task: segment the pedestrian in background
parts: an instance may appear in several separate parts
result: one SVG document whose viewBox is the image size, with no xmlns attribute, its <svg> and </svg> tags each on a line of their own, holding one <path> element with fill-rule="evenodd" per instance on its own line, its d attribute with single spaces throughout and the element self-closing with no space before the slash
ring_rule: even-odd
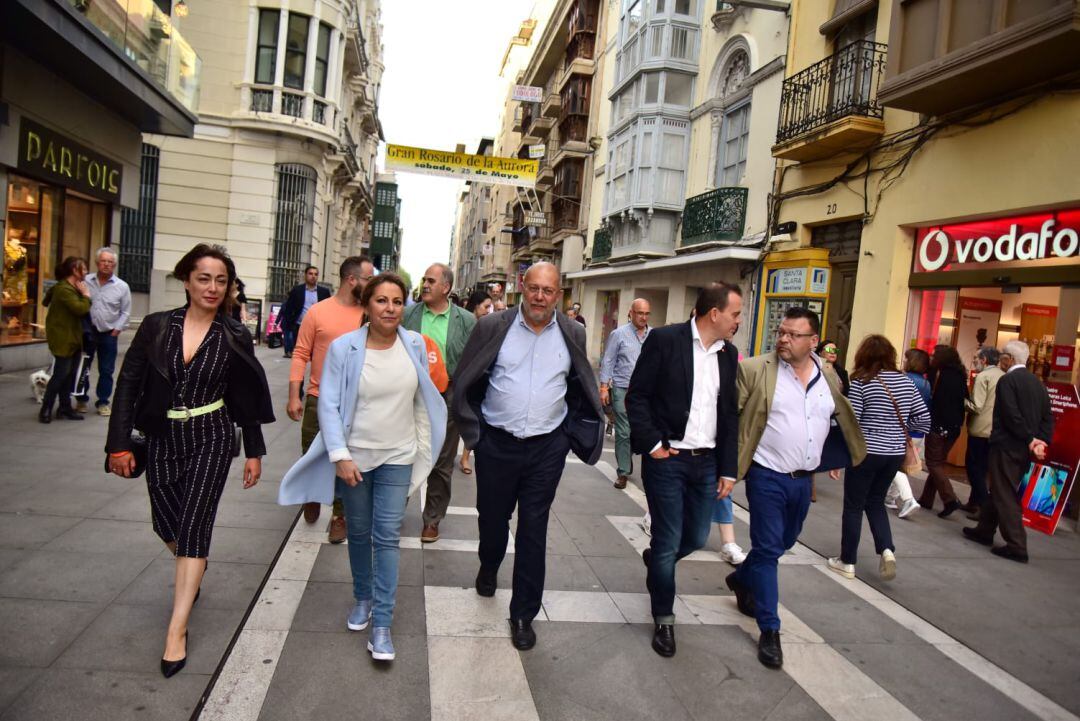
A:
<svg viewBox="0 0 1080 721">
<path fill-rule="evenodd" d="M 214 521 L 233 457 L 239 453 L 233 424 L 242 428 L 245 456 L 243 486 L 249 489 L 259 481 L 265 448 L 261 425 L 275 421 L 266 376 L 254 353 L 252 338 L 247 328 L 232 318 L 228 307 L 237 272 L 231 259 L 222 251 L 201 243 L 183 255 L 172 274 L 183 283 L 189 301 L 183 308 L 151 314 L 143 319 L 127 353 L 119 377 L 106 447 L 111 472 L 128 478 L 136 469 L 131 430 L 138 429 L 147 437 L 146 473 L 154 530 L 176 558 L 173 608 L 160 667 L 166 679 L 185 667 L 190 613 L 207 567 Z"/>
<path fill-rule="evenodd" d="M 439 540 L 439 525 L 445 516 L 451 500 L 453 469 L 460 438 L 452 407 L 452 398 L 455 387 L 453 377 L 469 337 L 477 321 L 476 316 L 450 301 L 454 280 L 453 271 L 445 263 L 435 263 L 427 269 L 422 280 L 421 302 L 407 309 L 404 315 L 403 326 L 434 341 L 438 347 L 451 380 L 443 395 L 447 409 L 445 427 L 441 435 L 444 439 L 427 481 L 426 497 L 422 515 L 421 543 L 431 543 Z"/>
<path fill-rule="evenodd" d="M 398 583 L 401 527 L 409 494 L 420 485 L 432 467 L 433 449 L 441 448 L 446 425 L 446 407 L 428 372 L 428 351 L 423 337 L 402 327 L 406 289 L 403 280 L 394 273 L 381 273 L 369 281 L 360 299 L 368 322 L 362 327 L 331 342 L 322 369 L 318 410 L 320 431 L 302 458 L 284 475 L 279 493 L 280 505 L 312 502 L 329 503 L 336 495 L 342 498 L 347 522 L 348 548 L 355 600 L 346 620 L 347 629 L 358 631 L 373 626 L 366 646 L 374 660 L 389 661 L 397 656 L 390 633 Z"/>
<path fill-rule="evenodd" d="M 375 273 L 374 265 L 367 256 L 350 256 L 339 267 L 339 287 L 334 296 L 317 303 L 306 313 L 299 330 L 294 348 L 290 367 L 287 414 L 294 421 L 301 421 L 301 452 L 305 454 L 319 430 L 318 407 L 319 385 L 326 354 L 332 341 L 359 328 L 364 321 L 364 311 L 360 301 L 364 289 Z M 334 497 L 327 539 L 334 545 L 346 540 L 346 522 L 343 505 L 339 497 Z M 305 522 L 312 524 L 318 520 L 322 506 L 317 502 L 307 502 L 303 509 Z M 304 377 L 309 363 L 310 368 L 306 398 L 302 398 Z"/>
<path fill-rule="evenodd" d="M 898 470 L 886 495 L 885 508 L 898 511 L 898 518 L 907 519 L 921 507 L 914 497 L 909 478 L 902 470 Z M 926 374 L 929 368 L 930 356 L 926 351 L 919 349 L 910 349 L 905 352 L 904 372 L 919 392 L 925 406 L 929 409 L 931 402 L 931 390 Z M 909 434 L 921 460 L 925 461 L 925 433 L 909 427 Z"/>
<path fill-rule="evenodd" d="M 575 302 L 570 306 L 574 312 L 573 318 L 584 327 L 586 325 L 586 321 L 582 314 L 582 308 L 581 303 Z"/>
<path fill-rule="evenodd" d="M 850 579 L 854 578 L 864 513 L 869 524 L 879 562 L 879 574 L 882 580 L 892 580 L 896 574 L 895 547 L 884 502 L 886 493 L 904 460 L 910 431 L 926 432 L 930 426 L 929 412 L 918 390 L 910 378 L 898 370 L 896 350 L 886 337 L 875 334 L 865 337 L 856 352 L 850 387 L 847 396 L 866 442 L 867 454 L 862 462 L 845 470 L 840 556 L 827 559 L 828 568 Z"/>
<path fill-rule="evenodd" d="M 1005 343 L 1000 359 L 1007 372 L 997 383 L 989 447 L 988 477 L 989 481 L 989 496 L 983 500 L 978 523 L 974 528 L 963 528 L 963 534 L 969 539 L 992 548 L 994 555 L 1027 564 L 1028 556 L 1022 510 L 1017 494 L 1019 484 L 1029 467 L 1029 457 L 1044 461 L 1054 430 L 1054 421 L 1049 396 L 1043 383 L 1025 368 L 1029 352 L 1026 343 L 1016 340 Z M 1006 545 L 993 547 L 994 533 L 999 530 Z"/>
<path fill-rule="evenodd" d="M 46 291 L 42 302 L 48 309 L 46 320 L 46 336 L 49 349 L 54 358 L 52 372 L 46 388 L 38 418 L 41 423 L 51 423 L 53 404 L 58 402 L 57 417 L 72 420 L 83 420 L 83 415 L 72 408 L 70 396 L 82 354 L 83 332 L 83 319 L 91 312 L 91 296 L 85 280 L 87 273 L 86 260 L 71 256 L 64 259 L 56 269 L 57 283 Z"/>
<path fill-rule="evenodd" d="M 466 310 L 472 312 L 477 321 L 494 311 L 494 303 L 487 291 L 481 289 L 473 292 L 467 301 L 465 306 Z M 459 464 L 461 471 L 467 475 L 472 473 L 472 469 L 470 465 L 470 449 L 466 447 L 462 452 Z"/>
<path fill-rule="evenodd" d="M 676 563 L 706 544 L 717 498 L 726 498 L 734 487 L 737 468 L 738 418 L 735 381 L 738 367 L 738 350 L 728 340 L 742 313 L 741 289 L 725 283 L 713 283 L 699 291 L 690 321 L 653 330 L 643 345 L 630 382 L 626 399 L 633 449 L 643 455 L 643 483 L 651 519 L 651 542 L 642 555 L 647 572 L 646 581 L 654 624 L 652 649 L 664 658 L 676 655 L 674 602 L 676 594 Z"/>
<path fill-rule="evenodd" d="M 319 273 L 317 267 L 308 265 L 304 272 L 304 282 L 298 284 L 291 289 L 282 307 L 279 315 L 283 336 L 284 356 L 290 358 L 294 348 L 299 328 L 307 311 L 318 302 L 329 298 L 331 294 L 328 288 L 318 285 Z"/>
<path fill-rule="evenodd" d="M 918 501 L 923 508 L 933 509 L 935 494 L 940 494 L 945 508 L 937 515 L 944 519 L 961 507 L 946 471 L 947 457 L 959 436 L 964 420 L 967 392 L 967 373 L 955 348 L 938 345 L 931 359 L 931 428 L 925 443 L 928 477 Z"/>
<path fill-rule="evenodd" d="M 86 277 L 86 284 L 91 300 L 91 307 L 84 330 L 83 354 L 85 358 L 81 388 L 85 388 L 85 394 L 77 397 L 77 411 L 84 413 L 89 410 L 90 366 L 96 358 L 98 368 L 95 409 L 99 415 L 109 416 L 111 411 L 110 404 L 114 382 L 113 378 L 118 348 L 118 337 L 126 327 L 130 317 L 131 305 L 131 293 L 128 284 L 116 276 L 117 256 L 112 248 L 106 246 L 97 250 L 95 258 L 97 272 Z"/>
<path fill-rule="evenodd" d="M 601 405 L 612 408 L 615 418 L 615 452 L 617 463 L 617 479 L 613 485 L 618 489 L 625 489 L 629 477 L 633 469 L 633 457 L 630 439 L 630 427 L 625 402 L 631 377 L 643 346 L 650 332 L 649 322 L 651 307 L 647 300 L 638 297 L 632 301 L 628 316 L 628 322 L 613 331 L 608 337 L 600 368 L 600 383 L 599 390 Z"/>
<path fill-rule="evenodd" d="M 992 428 L 997 384 L 1006 373 L 998 366 L 1001 355 L 997 349 L 989 347 L 979 349 L 974 361 L 977 374 L 971 389 L 971 397 L 964 403 L 968 414 L 968 437 L 965 462 L 970 488 L 969 498 L 963 508 L 972 520 L 978 520 L 979 509 L 988 496 L 987 478 L 989 459 L 989 445 Z"/>
<path fill-rule="evenodd" d="M 744 360 L 739 367 L 739 478 L 745 478 L 750 515 L 751 552 L 737 570 L 726 578 L 726 584 L 735 593 L 739 611 L 756 619 L 759 628 L 758 659 L 765 667 L 782 667 L 777 569 L 779 557 L 796 543 L 810 505 L 810 477 L 821 468 L 823 448 L 834 416 L 843 436 L 853 466 L 861 463 L 866 455 L 866 444 L 849 402 L 844 396 L 839 378 L 812 353 L 819 340 L 819 320 L 817 314 L 798 305 L 788 308 L 777 332 L 775 352 Z"/>
<path fill-rule="evenodd" d="M 823 365 L 833 370 L 841 381 L 843 394 L 847 397 L 850 387 L 849 373 L 838 362 L 839 345 L 835 342 L 830 340 L 823 340 L 817 345 L 816 352 L 822 361 Z M 813 476 L 811 478 L 811 503 L 816 502 L 816 483 Z"/>
<path fill-rule="evenodd" d="M 531 622 L 540 611 L 546 567 L 546 541 L 550 511 L 569 451 L 589 465 L 595 464 L 603 449 L 604 418 L 594 372 L 586 354 L 584 328 L 555 311 L 559 296 L 559 269 L 551 263 L 543 262 L 532 265 L 524 276 L 523 301 L 514 312 L 492 314 L 480 320 L 465 349 L 455 377 L 454 411 L 465 445 L 475 451 L 480 565 L 475 584 L 478 595 L 491 598 L 497 590 L 497 573 L 506 553 L 511 515 L 517 510 L 512 596 L 509 611 L 512 644 L 519 650 L 531 649 L 537 640 Z"/>
</svg>

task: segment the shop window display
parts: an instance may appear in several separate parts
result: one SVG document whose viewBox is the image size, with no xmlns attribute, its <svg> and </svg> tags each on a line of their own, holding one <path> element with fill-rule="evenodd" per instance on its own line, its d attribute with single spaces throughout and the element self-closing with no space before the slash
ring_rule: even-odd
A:
<svg viewBox="0 0 1080 721">
<path fill-rule="evenodd" d="M 0 345 L 30 341 L 44 336 L 36 328 L 38 288 L 40 275 L 40 257 L 41 193 L 36 183 L 11 180 L 8 191 L 8 210 L 5 224 L 2 293 L 2 326 L 0 330 Z"/>
</svg>

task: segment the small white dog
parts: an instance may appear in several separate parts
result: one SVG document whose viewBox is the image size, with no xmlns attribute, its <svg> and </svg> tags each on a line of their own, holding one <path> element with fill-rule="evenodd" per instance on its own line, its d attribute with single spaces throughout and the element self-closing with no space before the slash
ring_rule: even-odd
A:
<svg viewBox="0 0 1080 721">
<path fill-rule="evenodd" d="M 46 387 L 51 377 L 50 368 L 42 368 L 30 374 L 30 384 L 32 393 L 35 399 L 36 403 L 41 404 L 42 402 Z"/>
</svg>

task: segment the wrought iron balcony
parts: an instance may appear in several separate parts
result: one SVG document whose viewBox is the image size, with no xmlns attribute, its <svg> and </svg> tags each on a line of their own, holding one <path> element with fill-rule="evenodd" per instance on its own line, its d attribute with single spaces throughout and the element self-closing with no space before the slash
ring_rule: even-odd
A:
<svg viewBox="0 0 1080 721">
<path fill-rule="evenodd" d="M 727 242 L 736 241 L 742 238 L 745 222 L 747 198 L 747 187 L 722 187 L 687 199 L 683 213 L 681 247 L 712 242 Z"/>
<path fill-rule="evenodd" d="M 592 262 L 600 262 L 605 261 L 610 257 L 612 244 L 611 231 L 608 229 L 597 229 L 594 233 L 591 258 Z"/>
<path fill-rule="evenodd" d="M 842 48 L 836 53 L 783 81 L 777 137 L 778 145 L 794 140 L 805 134 L 818 130 L 835 121 L 851 116 L 882 119 L 883 108 L 876 98 L 885 71 L 887 48 L 885 44 L 861 40 Z"/>
</svg>

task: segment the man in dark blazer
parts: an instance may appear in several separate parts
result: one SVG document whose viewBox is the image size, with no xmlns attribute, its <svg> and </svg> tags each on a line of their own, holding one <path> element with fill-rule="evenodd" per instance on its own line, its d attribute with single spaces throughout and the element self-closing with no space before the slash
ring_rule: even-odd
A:
<svg viewBox="0 0 1080 721">
<path fill-rule="evenodd" d="M 300 324 L 307 309 L 316 303 L 329 298 L 331 293 L 328 287 L 318 285 L 319 272 L 317 268 L 309 265 L 305 270 L 305 281 L 297 285 L 291 289 L 280 311 L 280 324 L 283 336 L 284 353 L 285 357 L 291 357 L 298 333 Z"/>
<path fill-rule="evenodd" d="M 651 545 L 643 554 L 655 626 L 652 647 L 660 656 L 671 657 L 676 651 L 674 635 L 675 562 L 705 545 L 716 499 L 728 496 L 735 483 L 738 461 L 738 416 L 736 392 L 738 350 L 726 341 L 740 321 L 742 304 L 740 288 L 724 283 L 714 283 L 699 292 L 693 318 L 688 322 L 653 330 L 646 340 L 631 378 L 626 401 L 633 451 L 643 455 L 643 481 L 651 516 Z"/>
<path fill-rule="evenodd" d="M 546 536 L 550 509 L 564 468 L 567 452 L 572 450 L 584 463 L 595 464 L 603 448 L 604 416 L 599 399 L 595 374 L 585 352 L 585 332 L 582 326 L 554 310 L 560 293 L 558 268 L 549 263 L 537 263 L 524 275 L 522 303 L 516 308 L 481 317 L 468 340 L 454 376 L 453 412 L 464 444 L 475 452 L 480 568 L 475 583 L 478 595 L 490 597 L 495 594 L 497 573 L 506 552 L 511 517 L 516 506 L 518 512 L 510 619 L 512 643 L 519 650 L 531 649 L 536 639 L 530 623 L 540 610 L 545 574 Z"/>
<path fill-rule="evenodd" d="M 982 501 L 978 526 L 963 529 L 964 536 L 989 547 L 994 554 L 1010 560 L 1026 563 L 1028 558 L 1021 506 L 1017 496 L 1018 486 L 1029 466 L 1029 458 L 1045 459 L 1047 446 L 1052 438 L 1054 425 L 1049 396 L 1042 382 L 1026 369 L 1028 346 L 1020 341 L 1011 341 L 1003 348 L 1000 362 L 1007 372 L 997 382 L 989 447 L 988 475 L 990 496 Z M 1005 546 L 992 547 L 995 530 L 1000 530 Z"/>
</svg>

